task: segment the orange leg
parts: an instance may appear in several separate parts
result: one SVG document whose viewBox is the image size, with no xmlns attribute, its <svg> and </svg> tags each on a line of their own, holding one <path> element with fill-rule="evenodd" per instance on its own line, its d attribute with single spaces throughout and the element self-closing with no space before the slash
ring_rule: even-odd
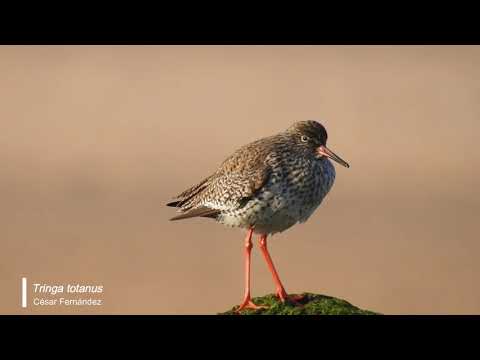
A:
<svg viewBox="0 0 480 360">
<path fill-rule="evenodd" d="M 282 302 L 289 300 L 300 305 L 296 302 L 304 297 L 302 296 L 289 296 L 286 291 L 281 281 L 271 258 L 267 248 L 267 235 L 261 235 L 260 242 L 260 248 L 262 252 L 269 269 L 271 271 L 276 288 L 276 294 Z"/>
<path fill-rule="evenodd" d="M 247 235 L 245 239 L 245 291 L 244 298 L 242 302 L 236 310 L 238 312 L 244 309 L 261 309 L 266 307 L 264 306 L 259 306 L 255 304 L 251 301 L 250 290 L 250 273 L 251 255 L 252 243 L 251 239 L 253 234 L 253 228 L 248 230 Z"/>
</svg>

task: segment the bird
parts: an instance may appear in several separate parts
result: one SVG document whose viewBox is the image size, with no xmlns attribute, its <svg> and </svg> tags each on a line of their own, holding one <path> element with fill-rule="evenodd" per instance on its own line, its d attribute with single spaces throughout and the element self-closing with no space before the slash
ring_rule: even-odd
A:
<svg viewBox="0 0 480 360">
<path fill-rule="evenodd" d="M 304 120 L 294 122 L 286 129 L 273 135 L 261 138 L 239 148 L 223 161 L 215 172 L 176 196 L 166 205 L 177 209 L 180 214 L 169 220 L 175 221 L 192 218 L 208 218 L 226 226 L 247 230 L 244 243 L 244 295 L 242 301 L 235 310 L 266 308 L 252 302 L 250 287 L 250 273 L 252 238 L 255 233 L 259 238 L 259 247 L 270 271 L 276 288 L 275 294 L 282 303 L 287 301 L 301 306 L 302 295 L 290 296 L 285 290 L 267 247 L 267 237 L 284 231 L 299 223 L 306 222 L 322 202 L 334 184 L 336 173 L 332 160 L 345 167 L 351 167 L 348 163 L 326 146 L 328 135 L 324 126 L 316 120 Z"/>
</svg>

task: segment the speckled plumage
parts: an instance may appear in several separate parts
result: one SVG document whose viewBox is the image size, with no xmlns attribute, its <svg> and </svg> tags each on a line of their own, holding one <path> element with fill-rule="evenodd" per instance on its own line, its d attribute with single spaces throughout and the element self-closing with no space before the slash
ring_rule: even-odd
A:
<svg viewBox="0 0 480 360">
<path fill-rule="evenodd" d="M 320 145 L 326 145 L 327 135 L 325 128 L 317 122 L 311 120 L 297 122 L 281 133 L 255 141 L 240 148 L 224 161 L 214 173 L 196 185 L 178 195 L 175 201 L 167 205 L 178 207 L 181 214 L 171 220 L 175 220 L 198 216 L 214 218 L 218 222 L 228 226 L 246 228 L 254 228 L 255 232 L 262 234 L 272 234 L 284 231 L 299 222 L 305 222 L 320 204 L 332 187 L 335 179 L 335 168 L 327 157 L 318 155 L 316 151 Z"/>
</svg>

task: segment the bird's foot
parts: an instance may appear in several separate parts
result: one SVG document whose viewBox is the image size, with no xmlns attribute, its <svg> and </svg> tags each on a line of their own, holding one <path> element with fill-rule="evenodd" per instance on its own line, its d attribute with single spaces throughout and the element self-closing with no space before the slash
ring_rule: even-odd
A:
<svg viewBox="0 0 480 360">
<path fill-rule="evenodd" d="M 302 307 L 304 305 L 300 302 L 305 298 L 305 295 L 288 295 L 284 289 L 279 289 L 276 291 L 276 295 L 282 303 L 288 302 L 292 303 L 296 306 Z"/>
<path fill-rule="evenodd" d="M 263 306 L 257 305 L 251 301 L 250 297 L 246 297 L 242 303 L 238 307 L 235 311 L 237 313 L 238 313 L 242 310 L 247 309 L 259 310 L 260 309 L 265 309 L 269 308 L 267 306 Z"/>
</svg>

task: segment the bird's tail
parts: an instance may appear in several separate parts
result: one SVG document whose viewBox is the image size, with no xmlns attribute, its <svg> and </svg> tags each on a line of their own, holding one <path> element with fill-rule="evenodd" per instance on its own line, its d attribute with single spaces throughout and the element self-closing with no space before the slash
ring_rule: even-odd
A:
<svg viewBox="0 0 480 360">
<path fill-rule="evenodd" d="M 201 206 L 203 207 L 196 208 L 174 217 L 170 219 L 172 221 L 186 219 L 196 217 L 203 217 L 216 218 L 220 213 L 220 211 L 216 209 L 212 209 L 207 207 Z"/>
</svg>

